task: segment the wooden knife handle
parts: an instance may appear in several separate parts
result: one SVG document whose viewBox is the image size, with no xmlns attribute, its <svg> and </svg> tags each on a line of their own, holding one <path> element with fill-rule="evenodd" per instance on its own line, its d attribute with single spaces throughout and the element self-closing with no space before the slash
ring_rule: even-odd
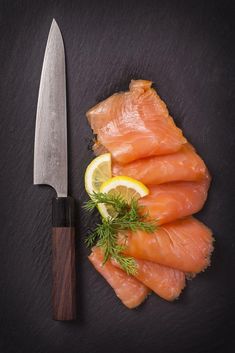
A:
<svg viewBox="0 0 235 353">
<path fill-rule="evenodd" d="M 52 222 L 53 226 L 52 237 L 52 302 L 53 320 L 76 320 L 76 282 L 75 259 L 75 239 L 74 216 L 74 200 L 70 197 L 60 197 L 58 198 L 54 198 L 52 202 Z"/>
</svg>

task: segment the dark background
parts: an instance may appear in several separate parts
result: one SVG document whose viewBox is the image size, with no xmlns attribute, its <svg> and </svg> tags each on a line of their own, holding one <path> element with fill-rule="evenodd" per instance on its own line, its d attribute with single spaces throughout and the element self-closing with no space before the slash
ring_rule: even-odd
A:
<svg viewBox="0 0 235 353">
<path fill-rule="evenodd" d="M 154 353 L 235 353 L 234 325 L 235 305 L 235 244 L 234 183 L 235 95 L 234 2 L 222 1 L 88 1 L 0 1 L 0 85 L 1 163 L 0 167 L 1 185 L 0 211 L 1 217 L 0 252 L 0 353 L 7 353 L 130 353 Z M 160 94 L 167 104 L 177 123 L 205 160 L 213 176 L 213 181 L 207 204 L 198 217 L 213 229 L 216 240 L 211 268 L 188 283 L 187 288 L 177 302 L 168 303 L 153 295 L 138 309 L 130 311 L 121 304 L 105 281 L 98 275 L 88 262 L 84 239 L 87 232 L 97 219 L 87 215 L 80 207 L 86 199 L 83 182 L 84 171 L 93 154 L 88 147 L 92 134 L 85 117 L 85 112 L 98 101 L 117 91 L 127 89 L 131 78 L 140 78 L 153 80 Z M 50 303 L 51 273 L 50 268 L 51 242 L 51 199 L 55 192 L 47 187 L 33 186 L 33 149 L 36 106 L 42 62 L 49 29 L 53 17 L 58 21 L 65 42 L 67 63 L 70 192 L 77 202 L 78 320 L 73 323 L 52 322 Z"/>
</svg>

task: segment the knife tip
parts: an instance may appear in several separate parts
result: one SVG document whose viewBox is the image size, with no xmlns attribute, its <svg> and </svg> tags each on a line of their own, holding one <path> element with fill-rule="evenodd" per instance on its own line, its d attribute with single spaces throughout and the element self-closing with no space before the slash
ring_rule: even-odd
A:
<svg viewBox="0 0 235 353">
<path fill-rule="evenodd" d="M 58 25 L 55 19 L 55 18 L 52 19 L 51 28 L 53 26 L 57 26 L 58 28 Z"/>
<path fill-rule="evenodd" d="M 52 20 L 52 21 L 50 29 L 50 31 L 49 35 L 51 34 L 52 36 L 52 33 L 56 33 L 60 36 L 59 37 L 61 36 L 62 38 L 61 33 L 61 32 L 57 22 L 54 17 Z"/>
</svg>

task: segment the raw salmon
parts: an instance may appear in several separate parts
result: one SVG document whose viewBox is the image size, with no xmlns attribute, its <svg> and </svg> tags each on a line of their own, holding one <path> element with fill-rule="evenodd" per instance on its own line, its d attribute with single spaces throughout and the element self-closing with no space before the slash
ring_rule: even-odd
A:
<svg viewBox="0 0 235 353">
<path fill-rule="evenodd" d="M 90 261 L 94 266 L 98 272 L 102 275 L 114 290 L 117 296 L 122 302 L 126 306 L 131 309 L 136 307 L 142 303 L 150 291 L 145 285 L 133 277 L 129 275 L 122 270 L 113 265 L 109 259 L 103 266 L 103 254 L 101 249 L 97 247 L 94 247 L 89 257 L 88 257 Z"/>
<path fill-rule="evenodd" d="M 120 234 L 120 242 L 126 244 L 125 254 L 138 258 L 178 269 L 184 272 L 191 273 L 198 273 L 206 269 L 210 262 L 210 256 L 213 249 L 213 242 L 212 231 L 202 223 L 193 217 L 190 217 L 163 225 L 158 230 L 153 233 L 147 233 L 139 230 L 134 233 L 126 232 L 125 236 Z"/>
<path fill-rule="evenodd" d="M 149 195 L 139 200 L 139 205 L 144 206 L 143 212 L 148 212 L 150 217 L 157 219 L 159 225 L 177 220 L 178 219 L 188 216 L 200 211 L 204 204 L 207 198 L 207 192 L 209 187 L 210 179 L 208 174 L 203 180 L 196 182 L 175 182 L 158 185 L 153 186 L 149 187 L 150 193 Z"/>
<path fill-rule="evenodd" d="M 101 144 L 107 150 L 111 152 L 113 158 L 119 162 L 124 164 L 138 159 L 156 155 L 170 154 L 179 150 L 186 141 L 181 130 L 177 128 L 165 104 L 157 94 L 155 90 L 151 88 L 152 82 L 143 80 L 132 80 L 130 84 L 130 91 L 115 94 L 98 104 L 87 112 L 87 117 L 95 135 L 97 133 L 98 148 Z"/>
<path fill-rule="evenodd" d="M 147 185 L 160 184 L 175 181 L 194 181 L 203 178 L 206 172 L 206 168 L 205 164 L 189 143 L 186 143 L 177 153 L 162 156 L 158 156 L 140 159 L 126 165 L 122 165 L 114 161 L 112 164 L 112 172 L 114 176 L 123 175 L 137 179 Z"/>
<path fill-rule="evenodd" d="M 174 299 L 178 298 L 182 290 L 185 286 L 185 274 L 181 271 L 174 269 L 148 261 L 141 260 L 136 258 L 135 260 L 137 267 L 137 272 L 135 276 L 138 280 L 144 284 L 158 295 L 164 299 L 170 301 L 174 300 Z M 120 267 L 113 259 L 112 262 L 115 266 Z"/>
<path fill-rule="evenodd" d="M 112 156 L 112 176 L 129 176 L 142 182 L 149 187 L 150 191 L 149 195 L 139 200 L 139 205 L 144 206 L 141 212 L 147 212 L 150 217 L 158 220 L 159 228 L 153 233 L 147 233 L 140 230 L 134 232 L 128 231 L 119 232 L 119 243 L 125 245 L 124 254 L 131 256 L 136 260 L 137 272 L 135 277 L 127 275 L 114 260 L 110 259 L 102 267 L 103 253 L 100 248 L 93 248 L 89 259 L 100 274 L 106 279 L 122 302 L 129 308 L 133 308 L 139 305 L 146 297 L 150 289 L 163 298 L 170 301 L 176 299 L 180 294 L 185 285 L 185 275 L 193 277 L 208 267 L 213 249 L 213 240 L 212 231 L 201 222 L 191 216 L 202 208 L 206 200 L 211 178 L 204 162 L 183 135 L 181 130 L 177 128 L 165 104 L 152 87 L 152 82 L 143 80 L 132 80 L 128 92 L 122 92 L 115 94 L 98 104 L 87 112 L 87 117 L 96 138 L 93 148 L 96 154 L 110 152 Z"/>
</svg>

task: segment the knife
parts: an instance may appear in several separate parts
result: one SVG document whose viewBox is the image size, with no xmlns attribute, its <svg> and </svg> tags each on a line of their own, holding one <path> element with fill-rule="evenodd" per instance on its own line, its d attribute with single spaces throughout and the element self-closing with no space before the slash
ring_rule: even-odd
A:
<svg viewBox="0 0 235 353">
<path fill-rule="evenodd" d="M 55 20 L 53 18 L 47 41 L 41 75 L 37 108 L 35 134 L 34 159 L 34 184 L 45 184 L 49 185 L 55 189 L 57 196 L 52 201 L 52 311 L 54 320 L 72 320 L 76 319 L 76 285 L 75 262 L 75 240 L 74 217 L 74 199 L 68 196 L 67 147 L 67 124 L 66 101 L 66 84 L 65 57 L 63 41 L 60 30 Z"/>
</svg>

